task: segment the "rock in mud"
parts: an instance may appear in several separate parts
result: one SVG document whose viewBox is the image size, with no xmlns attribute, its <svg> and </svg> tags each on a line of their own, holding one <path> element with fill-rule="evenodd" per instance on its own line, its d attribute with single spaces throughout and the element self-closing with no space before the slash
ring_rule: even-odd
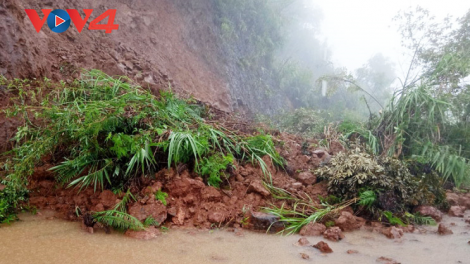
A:
<svg viewBox="0 0 470 264">
<path fill-rule="evenodd" d="M 100 203 L 96 205 L 91 208 L 90 210 L 94 212 L 101 212 L 105 210 L 104 206 L 102 206 L 104 205 Z"/>
<path fill-rule="evenodd" d="M 326 231 L 326 227 L 324 224 L 318 223 L 310 223 L 306 225 L 301 229 L 299 234 L 303 236 L 320 236 Z"/>
<path fill-rule="evenodd" d="M 343 239 L 344 237 L 340 228 L 338 227 L 331 227 L 326 230 L 323 235 L 325 239 L 326 239 L 337 242 L 338 241 Z"/>
<path fill-rule="evenodd" d="M 205 188 L 206 186 L 203 181 L 202 181 L 195 179 L 184 177 L 180 178 L 182 179 L 177 179 L 170 183 L 167 187 L 170 191 L 169 195 L 177 197 L 183 197 L 188 195 L 188 193 L 195 192 L 200 192 L 200 190 Z"/>
<path fill-rule="evenodd" d="M 297 243 L 299 246 L 306 246 L 310 244 L 310 242 L 305 238 L 303 237 L 299 239 Z"/>
<path fill-rule="evenodd" d="M 323 253 L 333 253 L 333 251 L 326 242 L 321 241 L 319 242 L 315 245 L 313 245 L 313 247 L 318 249 Z"/>
<path fill-rule="evenodd" d="M 402 264 L 390 258 L 385 257 L 381 256 L 383 257 L 378 258 L 376 261 L 383 264 Z"/>
<path fill-rule="evenodd" d="M 446 193 L 446 199 L 451 206 L 459 205 L 459 198 L 460 198 L 458 194 L 454 193 Z"/>
<path fill-rule="evenodd" d="M 257 180 L 253 181 L 252 181 L 248 188 L 247 193 L 253 193 L 251 192 L 257 193 L 263 196 L 264 197 L 268 197 L 270 196 L 270 192 L 265 188 L 261 181 Z"/>
<path fill-rule="evenodd" d="M 175 207 L 168 209 L 168 214 L 172 216 L 172 222 L 177 225 L 183 225 L 185 220 L 186 214 L 185 210 L 181 207 L 178 207 L 177 211 Z"/>
<path fill-rule="evenodd" d="M 160 230 L 153 226 L 151 227 L 149 227 L 145 230 L 141 231 L 137 231 L 129 230 L 125 232 L 126 237 L 127 236 L 135 239 L 146 240 L 154 239 L 155 238 L 161 234 Z"/>
<path fill-rule="evenodd" d="M 304 259 L 306 260 L 310 259 L 309 255 L 308 255 L 304 253 L 300 253 L 300 254 L 303 260 Z"/>
<path fill-rule="evenodd" d="M 431 206 L 418 206 L 420 207 L 416 208 L 415 212 L 417 212 L 424 216 L 429 216 L 431 217 L 438 222 L 442 221 L 443 213 L 436 208 Z"/>
<path fill-rule="evenodd" d="M 470 210 L 470 194 L 466 194 L 464 197 L 463 195 L 459 198 L 459 202 L 460 206 L 466 207 L 465 208 Z"/>
<path fill-rule="evenodd" d="M 101 204 L 105 207 L 109 208 L 115 205 L 116 203 L 117 198 L 115 194 L 111 191 L 110 190 L 106 190 L 102 192 L 99 197 L 100 201 Z"/>
<path fill-rule="evenodd" d="M 346 232 L 348 231 L 352 231 L 358 229 L 359 229 L 364 225 L 366 221 L 363 218 L 354 216 L 354 215 L 349 212 L 345 211 L 343 211 L 338 219 L 335 220 L 335 225 L 341 229 L 341 230 Z"/>
<path fill-rule="evenodd" d="M 372 232 L 381 233 L 384 228 L 383 224 L 380 222 L 374 221 L 370 223 L 370 226 L 366 227 Z"/>
<path fill-rule="evenodd" d="M 398 239 L 402 237 L 404 232 L 403 231 L 402 229 L 392 226 L 393 227 L 386 228 L 382 230 L 382 232 L 387 238 L 392 239 Z"/>
<path fill-rule="evenodd" d="M 135 217 L 139 220 L 141 221 L 145 221 L 149 216 L 151 216 L 160 224 L 162 224 L 167 218 L 167 209 L 159 200 L 157 203 L 153 204 L 146 205 L 142 205 L 139 203 L 134 203 L 128 210 L 129 214 Z"/>
<path fill-rule="evenodd" d="M 413 225 L 407 225 L 409 226 L 401 227 L 401 229 L 406 233 L 413 233 L 415 230 L 415 226 Z"/>
<path fill-rule="evenodd" d="M 279 217 L 275 216 L 275 215 L 259 212 L 251 212 L 250 222 L 255 230 L 268 230 L 268 229 L 272 232 L 276 232 L 281 231 L 284 227 L 283 222 L 279 222 Z"/>
<path fill-rule="evenodd" d="M 318 158 L 322 161 L 319 162 L 322 164 L 326 164 L 330 162 L 331 158 L 331 156 L 327 151 L 323 150 L 316 150 L 314 151 L 313 152 L 313 156 Z"/>
<path fill-rule="evenodd" d="M 141 192 L 144 194 L 151 195 L 149 194 L 154 194 L 158 191 L 162 189 L 163 184 L 161 182 L 157 181 L 150 186 L 148 186 Z"/>
<path fill-rule="evenodd" d="M 296 178 L 298 181 L 305 185 L 311 185 L 317 182 L 317 177 L 313 174 L 311 172 L 305 171 L 307 172 L 301 172 Z"/>
<path fill-rule="evenodd" d="M 349 250 L 348 249 L 347 254 L 357 254 L 360 253 L 356 250 Z"/>
<path fill-rule="evenodd" d="M 441 223 L 442 224 L 439 224 L 438 230 L 438 234 L 441 235 L 449 235 L 453 234 L 452 229 L 451 231 L 448 227 Z"/>
<path fill-rule="evenodd" d="M 208 220 L 212 223 L 223 223 L 225 221 L 226 217 L 225 213 L 221 211 L 212 211 L 208 213 Z"/>
<path fill-rule="evenodd" d="M 222 195 L 220 191 L 214 187 L 210 186 L 207 186 L 201 190 L 201 198 L 206 201 L 210 201 L 217 202 L 222 198 Z M 191 201 L 185 199 L 185 200 L 187 203 L 191 203 L 193 199 L 190 199 Z"/>
<path fill-rule="evenodd" d="M 459 206 L 451 206 L 451 207 L 448 212 L 449 216 L 456 217 L 464 217 L 465 212 L 466 208 L 467 207 Z"/>
</svg>

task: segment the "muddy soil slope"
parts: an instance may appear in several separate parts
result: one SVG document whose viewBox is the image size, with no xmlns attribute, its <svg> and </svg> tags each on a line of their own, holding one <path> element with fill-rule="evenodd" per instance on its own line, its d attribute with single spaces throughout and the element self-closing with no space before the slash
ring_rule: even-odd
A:
<svg viewBox="0 0 470 264">
<path fill-rule="evenodd" d="M 216 27 L 213 21 L 210 1 L 162 0 L 153 0 L 131 1 L 126 0 L 96 1 L 89 0 L 71 1 L 7 0 L 0 3 L 0 74 L 10 78 L 50 78 L 54 80 L 69 80 L 76 76 L 80 68 L 94 68 L 102 70 L 111 75 L 125 75 L 135 79 L 156 89 L 166 88 L 170 85 L 179 94 L 190 95 L 224 111 L 232 110 L 231 99 L 227 83 L 220 71 L 221 67 L 217 38 Z M 93 9 L 93 13 L 80 34 L 72 23 L 66 32 L 59 34 L 52 32 L 46 23 L 38 34 L 34 28 L 24 9 L 35 9 L 42 19 L 42 9 L 78 9 L 83 19 L 83 9 Z M 106 35 L 103 30 L 88 30 L 88 23 L 108 9 L 117 9 L 115 24 L 119 24 L 119 29 Z"/>
</svg>

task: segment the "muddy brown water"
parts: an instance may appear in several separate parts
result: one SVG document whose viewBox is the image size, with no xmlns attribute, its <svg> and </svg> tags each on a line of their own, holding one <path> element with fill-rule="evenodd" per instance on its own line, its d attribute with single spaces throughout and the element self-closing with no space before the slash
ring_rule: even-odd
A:
<svg viewBox="0 0 470 264">
<path fill-rule="evenodd" d="M 450 227 L 455 234 L 447 236 L 440 236 L 436 234 L 437 227 L 425 227 L 426 234 L 419 233 L 407 234 L 399 240 L 390 240 L 382 235 L 363 230 L 347 233 L 345 239 L 339 242 L 328 242 L 334 253 L 326 255 L 321 254 L 318 250 L 310 246 L 302 247 L 295 245 L 300 236 L 289 236 L 269 235 L 262 233 L 244 232 L 241 237 L 224 230 L 207 231 L 187 230 L 172 230 L 151 241 L 141 241 L 126 237 L 119 233 L 107 234 L 100 232 L 91 235 L 83 231 L 78 223 L 55 220 L 47 220 L 47 214 L 35 215 L 21 214 L 21 221 L 9 226 L 1 226 L 0 231 L 0 263 L 112 263 L 154 263 L 267 263 L 376 263 L 377 258 L 382 256 L 392 258 L 402 263 L 470 263 L 470 227 L 460 218 L 444 218 L 445 224 L 456 223 Z M 321 237 L 309 237 L 308 239 L 312 244 L 321 241 Z M 347 250 L 358 250 L 358 254 L 347 255 Z M 301 259 L 301 252 L 310 256 L 309 260 Z"/>
</svg>

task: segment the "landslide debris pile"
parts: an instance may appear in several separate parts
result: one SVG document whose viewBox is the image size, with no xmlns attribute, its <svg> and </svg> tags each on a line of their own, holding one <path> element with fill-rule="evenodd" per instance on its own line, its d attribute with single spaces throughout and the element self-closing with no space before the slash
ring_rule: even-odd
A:
<svg viewBox="0 0 470 264">
<path fill-rule="evenodd" d="M 113 78 L 97 70 L 83 72 L 80 79 L 66 83 L 54 83 L 48 80 L 1 80 L 9 99 L 5 114 L 21 123 L 14 138 L 15 147 L 2 155 L 0 221 L 5 222 L 16 220 L 15 214 L 21 209 L 44 208 L 56 210 L 66 219 L 75 220 L 80 219 L 90 228 L 98 223 L 120 229 L 144 230 L 152 226 L 170 225 L 207 227 L 235 226 L 267 230 L 322 234 L 337 240 L 342 238 L 341 232 L 359 228 L 368 220 L 379 220 L 386 225 L 433 224 L 433 219 L 426 213 L 411 214 L 421 205 L 436 205 L 446 209 L 445 196 L 440 179 L 422 166 L 414 165 L 413 170 L 409 170 L 410 163 L 391 158 L 377 157 L 369 153 L 359 140 L 351 142 L 337 134 L 324 134 L 319 142 L 273 131 L 269 134 L 256 129 L 229 115 L 210 108 L 193 99 L 180 100 L 170 91 L 161 91 L 157 96 L 124 77 Z"/>
</svg>

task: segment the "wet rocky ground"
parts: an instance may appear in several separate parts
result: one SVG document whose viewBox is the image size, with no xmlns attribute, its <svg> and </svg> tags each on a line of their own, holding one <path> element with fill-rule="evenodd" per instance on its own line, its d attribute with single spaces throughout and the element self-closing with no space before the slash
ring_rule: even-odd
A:
<svg viewBox="0 0 470 264">
<path fill-rule="evenodd" d="M 452 217 L 444 215 L 442 221 L 453 233 L 449 235 L 439 235 L 437 226 L 418 227 L 411 233 L 406 233 L 399 238 L 390 239 L 373 229 L 364 227 L 352 232 L 345 233 L 345 237 L 336 243 L 321 236 L 284 236 L 247 231 L 232 228 L 208 230 L 178 227 L 165 232 L 158 231 L 155 239 L 145 241 L 133 239 L 116 232 L 107 235 L 103 230 L 91 235 L 79 228 L 79 223 L 61 220 L 54 217 L 52 212 L 42 211 L 39 215 L 22 214 L 20 222 L 7 226 L 0 227 L 0 263 L 153 263 L 267 263 L 271 264 L 282 263 L 443 263 L 470 263 L 470 210 L 462 217 Z M 321 252 L 322 243 L 315 248 L 322 241 L 331 249 L 331 253 Z"/>
</svg>

